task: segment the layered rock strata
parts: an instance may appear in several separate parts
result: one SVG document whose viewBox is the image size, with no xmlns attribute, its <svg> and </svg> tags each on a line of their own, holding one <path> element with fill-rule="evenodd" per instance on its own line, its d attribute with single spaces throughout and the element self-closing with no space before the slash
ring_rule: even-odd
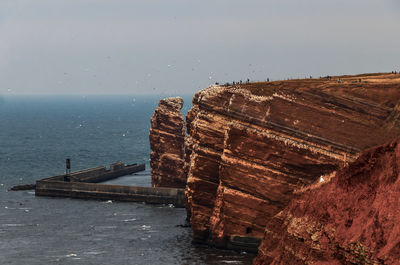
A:
<svg viewBox="0 0 400 265">
<path fill-rule="evenodd" d="M 151 167 L 152 187 L 162 187 L 185 188 L 186 184 L 186 175 L 184 171 L 184 139 L 185 135 L 184 120 L 181 111 L 183 104 L 182 98 L 176 97 L 174 98 L 160 99 L 158 106 L 155 110 L 151 120 L 151 127 L 149 136 L 151 149 Z"/>
<path fill-rule="evenodd" d="M 193 106 L 187 117 L 186 154 L 185 158 L 188 175 L 187 190 L 187 207 L 195 239 L 226 247 L 232 237 L 239 236 L 262 238 L 267 222 L 286 207 L 293 197 L 293 191 L 311 184 L 321 177 L 355 160 L 361 151 L 376 144 L 381 144 L 400 132 L 397 125 L 387 126 L 394 115 L 393 108 L 400 98 L 400 78 L 390 75 L 364 75 L 333 78 L 245 84 L 232 86 L 213 86 L 197 93 L 193 99 Z"/>
<path fill-rule="evenodd" d="M 338 172 L 332 179 L 313 186 L 306 191 L 297 195 L 286 209 L 274 217 L 267 224 L 263 242 L 260 248 L 255 264 L 400 264 L 400 138 L 391 143 L 368 150 L 364 153 L 353 163 Z"/>
</svg>

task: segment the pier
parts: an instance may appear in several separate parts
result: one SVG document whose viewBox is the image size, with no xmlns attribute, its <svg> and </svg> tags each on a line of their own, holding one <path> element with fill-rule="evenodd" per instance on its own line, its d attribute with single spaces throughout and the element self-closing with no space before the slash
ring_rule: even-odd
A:
<svg viewBox="0 0 400 265">
<path fill-rule="evenodd" d="M 145 164 L 136 164 L 126 165 L 121 162 L 110 164 L 110 170 L 103 166 L 92 168 L 65 174 L 42 179 L 36 181 L 35 194 L 37 196 L 65 197 L 85 199 L 112 200 L 119 201 L 142 202 L 153 204 L 172 204 L 176 207 L 184 207 L 185 196 L 184 189 L 147 187 L 118 185 L 102 184 L 98 182 L 102 182 L 145 170 Z"/>
</svg>

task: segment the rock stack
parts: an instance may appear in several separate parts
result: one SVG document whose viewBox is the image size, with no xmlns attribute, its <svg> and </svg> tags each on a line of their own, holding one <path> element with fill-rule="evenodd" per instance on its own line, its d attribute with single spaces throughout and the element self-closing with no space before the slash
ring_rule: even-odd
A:
<svg viewBox="0 0 400 265">
<path fill-rule="evenodd" d="M 152 187 L 159 187 L 185 188 L 186 184 L 186 175 L 184 171 L 184 140 L 185 134 L 184 119 L 180 111 L 181 111 L 183 104 L 183 99 L 179 97 L 169 98 L 160 100 L 158 105 L 151 119 L 151 127 L 149 136 L 151 149 L 151 167 Z"/>
</svg>

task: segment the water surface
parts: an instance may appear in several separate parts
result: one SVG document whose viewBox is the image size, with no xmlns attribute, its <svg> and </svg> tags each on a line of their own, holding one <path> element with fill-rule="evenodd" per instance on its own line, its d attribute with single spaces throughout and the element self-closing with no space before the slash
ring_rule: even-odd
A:
<svg viewBox="0 0 400 265">
<path fill-rule="evenodd" d="M 219 250 L 191 243 L 191 228 L 180 227 L 185 223 L 185 210 L 172 207 L 168 205 L 148 205 L 140 203 L 128 203 L 105 201 L 96 201 L 59 198 L 35 197 L 33 191 L 7 192 L 12 185 L 32 183 L 37 179 L 63 173 L 65 158 L 70 156 L 72 163 L 72 169 L 76 170 L 123 161 L 127 163 L 147 163 L 147 170 L 109 182 L 114 184 L 149 186 L 150 180 L 148 163 L 150 151 L 148 137 L 149 121 L 159 99 L 158 97 L 135 96 L 101 97 L 4 97 L 0 103 L 0 264 L 250 264 L 253 256 L 243 253 Z M 190 97 L 184 97 L 185 102 L 190 103 Z M 190 104 L 185 106 L 184 113 L 188 110 Z"/>
</svg>

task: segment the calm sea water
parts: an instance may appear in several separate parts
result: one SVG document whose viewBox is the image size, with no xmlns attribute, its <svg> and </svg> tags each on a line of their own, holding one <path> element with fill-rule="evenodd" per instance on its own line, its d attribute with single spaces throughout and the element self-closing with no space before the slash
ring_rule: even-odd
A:
<svg viewBox="0 0 400 265">
<path fill-rule="evenodd" d="M 149 205 L 138 203 L 123 203 L 57 198 L 35 197 L 33 191 L 7 192 L 12 185 L 33 183 L 37 179 L 63 173 L 65 158 L 70 157 L 72 161 L 72 169 L 76 170 L 123 161 L 127 163 L 146 163 L 147 171 L 112 181 L 117 184 L 150 186 L 148 133 L 150 124 L 149 120 L 159 99 L 154 96 L 65 97 L 0 97 L 0 264 L 250 264 L 253 256 L 243 253 L 224 251 L 193 244 L 191 240 L 191 229 L 180 227 L 185 222 L 185 210 L 162 205 Z M 185 97 L 184 113 L 190 108 L 191 97 Z"/>
</svg>

